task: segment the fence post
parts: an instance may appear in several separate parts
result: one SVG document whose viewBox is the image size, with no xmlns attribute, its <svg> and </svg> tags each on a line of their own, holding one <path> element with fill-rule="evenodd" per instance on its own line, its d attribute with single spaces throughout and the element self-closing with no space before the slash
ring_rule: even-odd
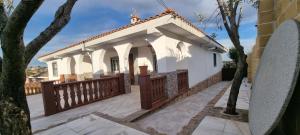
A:
<svg viewBox="0 0 300 135">
<path fill-rule="evenodd" d="M 125 94 L 125 79 L 124 81 L 125 77 L 124 79 L 124 73 L 119 73 L 118 78 L 119 76 L 119 90 L 121 94 Z"/>
<path fill-rule="evenodd" d="M 151 84 L 150 75 L 139 75 L 139 80 L 140 90 L 141 106 L 142 109 L 151 109 L 152 107 L 152 99 Z"/>
<path fill-rule="evenodd" d="M 57 111 L 56 105 L 55 103 L 54 86 L 54 81 L 44 81 L 46 82 L 41 82 L 42 95 L 43 99 L 44 108 L 45 116 L 48 116 L 56 113 Z"/>
</svg>

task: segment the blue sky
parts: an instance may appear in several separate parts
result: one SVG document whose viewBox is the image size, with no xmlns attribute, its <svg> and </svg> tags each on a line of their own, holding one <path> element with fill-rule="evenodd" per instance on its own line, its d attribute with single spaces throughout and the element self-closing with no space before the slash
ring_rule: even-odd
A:
<svg viewBox="0 0 300 135">
<path fill-rule="evenodd" d="M 37 56 L 59 49 L 87 38 L 121 26 L 130 23 L 130 15 L 134 8 L 142 19 L 158 14 L 164 11 L 163 7 L 158 4 L 155 0 L 78 0 L 77 4 L 76 4 L 72 13 L 72 18 L 69 24 L 46 45 L 40 51 L 30 64 L 30 66 L 45 65 L 37 60 Z M 215 0 L 165 0 L 168 6 L 173 9 L 179 14 L 183 16 L 201 28 L 201 24 L 197 20 L 196 14 L 200 13 L 205 16 L 208 16 L 217 8 Z M 30 21 L 25 30 L 24 42 L 27 43 L 37 36 L 40 32 L 48 26 L 53 19 L 55 11 L 65 0 L 46 0 Z M 256 10 L 245 4 L 244 7 L 244 15 L 243 22 L 240 29 L 241 38 L 241 42 L 245 47 L 246 52 L 250 52 L 251 49 L 255 42 L 256 34 Z M 204 30 L 209 34 L 213 32 L 217 33 L 217 41 L 229 48 L 232 45 L 225 30 L 222 31 L 218 30 L 214 27 L 209 27 Z M 223 55 L 223 60 L 228 60 L 227 56 Z M 15 4 L 18 4 L 17 0 Z"/>
</svg>

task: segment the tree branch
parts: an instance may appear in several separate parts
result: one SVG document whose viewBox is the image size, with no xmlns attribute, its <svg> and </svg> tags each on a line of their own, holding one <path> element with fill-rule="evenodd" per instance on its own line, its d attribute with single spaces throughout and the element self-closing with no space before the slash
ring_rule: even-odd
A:
<svg viewBox="0 0 300 135">
<path fill-rule="evenodd" d="M 34 57 L 41 48 L 54 37 L 57 33 L 61 31 L 66 24 L 70 21 L 71 16 L 71 12 L 73 7 L 77 1 L 78 0 L 67 0 L 64 4 L 60 6 L 58 10 L 56 11 L 55 18 L 50 25 L 26 46 L 25 53 L 25 61 L 26 65 L 28 65 L 33 57 Z"/>
<path fill-rule="evenodd" d="M 15 37 L 22 37 L 25 28 L 27 24 L 33 15 L 43 2 L 45 0 L 21 0 L 21 1 L 18 5 L 14 10 L 8 19 L 6 25 L 3 30 L 3 33 L 8 40 Z M 2 49 L 4 53 L 7 51 L 13 51 L 13 48 L 15 47 L 8 47 L 12 45 L 4 44 L 2 44 Z"/>
<path fill-rule="evenodd" d="M 5 10 L 5 6 L 3 2 L 3 1 L 0 0 L 0 37 L 1 35 L 3 30 L 6 24 L 8 18 Z"/>
<path fill-rule="evenodd" d="M 241 26 L 240 25 L 240 23 L 242 19 L 242 8 L 241 6 L 240 10 L 237 22 L 237 27 Z"/>
<path fill-rule="evenodd" d="M 222 1 L 218 0 L 217 1 L 220 11 L 220 13 L 222 17 L 223 21 L 223 23 L 229 36 L 232 35 L 232 32 L 229 26 L 225 12 L 224 8 L 225 8 L 221 2 Z"/>
</svg>

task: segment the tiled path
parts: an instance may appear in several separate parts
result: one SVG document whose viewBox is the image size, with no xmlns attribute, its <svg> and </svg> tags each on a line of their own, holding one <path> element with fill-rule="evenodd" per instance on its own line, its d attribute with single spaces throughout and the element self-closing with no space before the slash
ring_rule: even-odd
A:
<svg viewBox="0 0 300 135">
<path fill-rule="evenodd" d="M 38 95 L 30 96 L 27 98 L 31 113 L 31 121 L 33 133 L 37 132 L 38 131 L 44 130 L 57 125 L 62 124 L 94 112 L 98 112 L 117 118 L 123 118 L 127 116 L 140 110 L 141 110 L 140 103 L 140 101 L 139 88 L 135 86 L 132 87 L 132 92 L 129 94 L 125 94 L 101 101 L 100 101 L 87 105 L 77 108 L 73 109 L 53 115 L 46 117 L 43 116 L 43 105 L 41 95 Z"/>
<path fill-rule="evenodd" d="M 240 89 L 239 95 L 237 103 L 237 108 L 240 109 L 248 110 L 249 108 L 250 91 L 251 84 L 247 83 L 247 81 L 248 80 L 244 79 Z M 227 104 L 228 99 L 230 92 L 230 86 L 222 97 L 215 105 L 215 107 L 221 107 L 225 108 Z"/>
<path fill-rule="evenodd" d="M 215 117 L 207 116 L 202 120 L 202 121 L 198 127 L 194 131 L 192 135 L 251 135 L 249 129 L 248 124 L 244 122 L 240 122 L 229 120 L 224 119 Z"/>
<path fill-rule="evenodd" d="M 38 134 L 43 135 L 87 135 L 85 134 L 92 135 L 146 135 L 146 133 L 137 130 L 111 121 L 100 117 L 93 114 L 91 114 L 84 117 L 80 118 L 77 119 L 62 125 L 56 127 L 46 131 L 38 133 Z"/>
<path fill-rule="evenodd" d="M 28 100 L 32 115 L 31 120 L 33 131 L 38 134 L 47 134 L 51 135 L 70 134 L 75 135 L 80 134 L 100 134 L 123 135 L 140 135 L 147 134 L 138 129 L 148 130 L 147 129 L 152 128 L 157 132 L 169 135 L 175 135 L 182 130 L 182 128 L 188 124 L 192 118 L 203 110 L 210 101 L 216 97 L 230 82 L 221 82 L 200 92 L 185 98 L 174 103 L 135 122 L 135 126 L 127 126 L 127 124 L 121 123 L 112 119 L 107 119 L 97 113 L 111 116 L 118 119 L 121 119 L 140 110 L 140 99 L 138 87 L 133 88 L 132 93 L 119 96 L 67 111 L 63 112 L 47 117 L 43 117 L 43 108 L 38 108 L 42 106 L 41 97 L 38 95 L 28 97 Z M 250 135 L 249 129 L 247 123 L 223 119 L 209 116 L 205 116 L 199 125 L 195 125 L 196 130 L 192 131 L 193 135 Z M 249 101 L 249 86 L 245 87 L 242 87 L 239 102 L 241 102 L 238 108 L 247 110 Z M 228 94 L 224 94 L 215 106 L 224 107 L 228 97 Z"/>
<path fill-rule="evenodd" d="M 193 135 L 251 135 L 248 123 L 244 122 L 240 122 L 226 119 L 208 116 L 206 116 L 201 122 L 195 130 L 194 129 Z M 240 91 L 237 103 L 237 108 L 240 109 L 248 110 L 249 109 L 249 105 L 250 91 L 251 84 L 248 84 L 246 79 L 244 79 L 240 89 Z M 229 96 L 230 90 L 230 86 L 226 91 L 226 92 L 221 98 L 215 105 L 215 107 L 220 107 L 225 108 L 226 106 L 227 100 Z"/>
<path fill-rule="evenodd" d="M 191 118 L 203 110 L 208 103 L 210 101 L 230 82 L 221 82 L 208 88 L 198 93 L 184 99 L 168 106 L 165 108 L 152 114 L 145 118 L 138 121 L 137 120 L 137 124 L 141 127 L 145 129 L 149 128 L 153 128 L 154 129 L 160 133 L 164 133 L 170 135 L 175 135 L 181 130 L 183 126 L 187 125 Z"/>
</svg>

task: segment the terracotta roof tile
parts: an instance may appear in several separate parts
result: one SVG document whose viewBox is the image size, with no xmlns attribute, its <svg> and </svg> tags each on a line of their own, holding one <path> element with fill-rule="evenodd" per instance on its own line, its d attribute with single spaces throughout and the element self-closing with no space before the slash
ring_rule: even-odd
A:
<svg viewBox="0 0 300 135">
<path fill-rule="evenodd" d="M 187 20 L 182 16 L 181 16 L 174 11 L 172 11 L 166 10 L 166 11 L 154 16 L 152 16 L 146 19 L 142 20 L 139 21 L 133 24 L 129 24 L 113 30 L 91 37 L 87 39 L 71 45 L 47 54 L 39 56 L 39 58 L 56 53 L 57 52 L 70 48 L 81 44 L 86 42 L 100 38 L 111 34 L 128 28 L 131 27 L 136 26 L 136 25 L 144 23 L 154 19 L 162 17 L 170 14 L 180 19 L 186 23 L 190 26 L 201 32 L 205 34 L 206 36 L 207 37 L 212 40 L 218 44 L 222 47 L 224 48 L 224 46 L 223 46 L 219 43 L 213 39 L 200 29 L 194 25 L 189 21 Z"/>
</svg>

